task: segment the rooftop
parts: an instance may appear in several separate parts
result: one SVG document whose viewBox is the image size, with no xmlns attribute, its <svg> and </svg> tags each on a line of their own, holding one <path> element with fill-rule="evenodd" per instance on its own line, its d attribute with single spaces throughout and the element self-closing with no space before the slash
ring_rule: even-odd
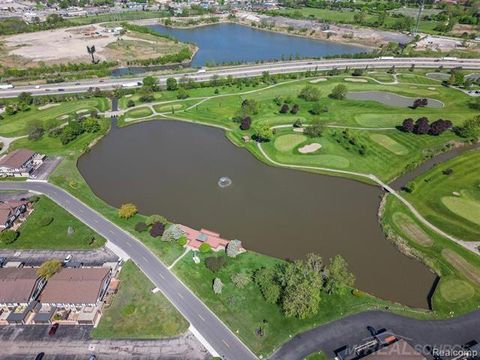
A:
<svg viewBox="0 0 480 360">
<path fill-rule="evenodd" d="M 37 280 L 38 276 L 35 269 L 31 268 L 0 268 L 0 303 L 25 303 L 29 301 Z"/>
<path fill-rule="evenodd" d="M 0 159 L 0 167 L 4 167 L 8 168 L 13 169 L 21 168 L 35 153 L 33 151 L 26 149 L 18 149 L 9 153 Z"/>
</svg>

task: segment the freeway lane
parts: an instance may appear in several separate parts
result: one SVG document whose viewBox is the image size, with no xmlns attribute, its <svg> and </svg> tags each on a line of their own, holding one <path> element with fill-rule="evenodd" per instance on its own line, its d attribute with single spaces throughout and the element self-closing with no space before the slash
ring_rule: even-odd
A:
<svg viewBox="0 0 480 360">
<path fill-rule="evenodd" d="M 343 69 L 347 67 L 352 68 L 388 68 L 394 65 L 399 68 L 409 67 L 413 64 L 418 68 L 436 68 L 440 66 L 446 68 L 461 67 L 465 69 L 480 69 L 480 59 L 468 59 L 446 60 L 435 58 L 403 58 L 379 59 L 351 59 L 305 60 L 256 64 L 212 69 L 202 73 L 194 72 L 188 72 L 157 76 L 161 86 L 165 86 L 167 78 L 172 77 L 179 79 L 186 78 L 201 82 L 210 80 L 212 76 L 216 75 L 224 77 L 231 76 L 236 78 L 261 76 L 263 72 L 267 71 L 272 74 L 301 72 L 311 70 L 329 70 L 333 68 Z M 91 79 L 82 81 L 40 85 L 39 89 L 33 85 L 20 86 L 13 89 L 0 89 L 0 98 L 16 97 L 22 92 L 26 91 L 36 95 L 74 93 L 86 92 L 90 87 L 97 87 L 102 90 L 110 90 L 121 87 L 123 83 L 139 82 L 143 78 L 117 78 Z"/>
<path fill-rule="evenodd" d="M 0 190 L 28 190 L 44 194 L 94 230 L 124 251 L 163 293 L 199 333 L 203 336 L 219 355 L 229 360 L 248 360 L 257 358 L 228 328 L 222 321 L 218 318 L 152 253 L 141 242 L 65 191 L 54 185 L 44 182 L 30 182 L 0 181 Z"/>
</svg>

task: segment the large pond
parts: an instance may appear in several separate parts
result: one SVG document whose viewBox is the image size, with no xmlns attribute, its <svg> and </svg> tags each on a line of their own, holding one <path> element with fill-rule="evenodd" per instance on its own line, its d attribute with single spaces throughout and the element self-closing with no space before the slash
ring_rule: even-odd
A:
<svg viewBox="0 0 480 360">
<path fill-rule="evenodd" d="M 411 107 L 413 104 L 416 98 L 408 97 L 388 92 L 380 91 L 362 91 L 360 92 L 348 92 L 346 96 L 348 100 L 349 99 L 354 100 L 358 100 L 375 101 L 383 104 L 388 106 L 407 107 Z M 445 105 L 440 101 L 435 99 L 427 98 L 428 102 L 426 107 L 437 108 L 441 108 Z"/>
<path fill-rule="evenodd" d="M 368 51 L 365 47 L 343 44 L 327 41 L 316 40 L 255 29 L 237 24 L 217 24 L 194 28 L 184 29 L 171 28 L 159 25 L 154 25 L 150 27 L 162 34 L 167 34 L 183 42 L 195 43 L 199 49 L 192 62 L 192 66 L 203 66 L 209 62 L 219 64 L 227 62 L 251 62 L 263 60 L 286 59 L 297 56 L 301 58 L 312 57 L 320 57 L 330 55 L 350 54 Z"/>
<path fill-rule="evenodd" d="M 81 157 L 78 164 L 80 171 L 97 195 L 116 207 L 126 202 L 136 203 L 143 214 L 160 213 L 172 221 L 198 228 L 204 227 L 220 233 L 227 238 L 240 238 L 246 248 L 281 258 L 300 258 L 311 252 L 317 252 L 327 259 L 337 254 L 343 255 L 356 275 L 358 287 L 381 297 L 401 302 L 413 306 L 427 307 L 427 296 L 435 276 L 418 262 L 403 256 L 383 235 L 376 216 L 382 192 L 379 188 L 350 180 L 267 166 L 256 159 L 246 150 L 237 148 L 226 139 L 222 130 L 200 125 L 170 121 L 158 121 L 129 126 L 121 129 L 115 128 L 89 152 Z M 217 185 L 222 175 L 232 179 L 232 184 L 224 189 Z"/>
</svg>

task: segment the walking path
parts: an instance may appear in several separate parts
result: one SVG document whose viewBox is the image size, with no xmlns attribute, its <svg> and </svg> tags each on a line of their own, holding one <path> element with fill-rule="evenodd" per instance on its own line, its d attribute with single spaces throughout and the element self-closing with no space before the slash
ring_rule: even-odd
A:
<svg viewBox="0 0 480 360">
<path fill-rule="evenodd" d="M 17 140 L 22 138 L 26 138 L 28 136 L 26 135 L 23 136 L 15 137 L 8 137 L 0 136 L 0 142 L 4 143 L 3 144 L 3 146 L 1 150 L 0 149 L 0 154 L 6 153 L 12 143 Z"/>
</svg>

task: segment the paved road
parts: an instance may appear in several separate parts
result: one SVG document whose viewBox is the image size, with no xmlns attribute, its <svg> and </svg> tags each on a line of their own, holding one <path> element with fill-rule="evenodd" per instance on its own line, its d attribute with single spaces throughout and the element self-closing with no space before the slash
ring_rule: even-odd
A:
<svg viewBox="0 0 480 360">
<path fill-rule="evenodd" d="M 412 319 L 389 313 L 378 311 L 371 311 L 357 314 L 316 328 L 296 336 L 284 345 L 269 359 L 274 360 L 301 360 L 310 353 L 321 350 L 325 352 L 329 358 L 333 358 L 335 350 L 347 345 L 353 345 L 358 344 L 369 335 L 366 326 L 373 326 L 376 330 L 384 328 L 389 329 L 398 335 L 403 337 L 418 350 L 423 351 L 425 355 L 429 355 L 425 349 L 426 345 L 440 349 L 447 349 L 451 347 L 458 347 L 472 340 L 480 341 L 480 310 L 467 315 L 449 320 L 424 321 Z"/>
<path fill-rule="evenodd" d="M 334 68 L 342 69 L 346 67 L 353 68 L 363 68 L 367 66 L 371 69 L 378 68 L 389 68 L 394 65 L 398 68 L 410 67 L 413 63 L 418 68 L 438 68 L 441 64 L 444 68 L 461 67 L 468 69 L 480 69 L 480 59 L 470 59 L 444 60 L 436 58 L 405 58 L 383 59 L 350 59 L 306 60 L 246 65 L 213 69 L 203 73 L 189 72 L 158 76 L 160 85 L 164 86 L 168 77 L 182 78 L 187 77 L 195 81 L 209 81 L 213 75 L 239 77 L 248 77 L 261 76 L 263 72 L 267 71 L 272 74 L 300 72 L 310 70 L 328 70 Z M 120 86 L 125 83 L 131 84 L 141 81 L 142 78 L 107 78 L 103 79 L 92 79 L 75 82 L 67 82 L 59 84 L 47 84 L 37 87 L 32 85 L 22 86 L 12 89 L 0 89 L 0 98 L 15 97 L 23 91 L 27 91 L 35 95 L 74 93 L 85 92 L 91 87 L 97 87 L 103 90 L 110 90 Z"/>
<path fill-rule="evenodd" d="M 1 181 L 0 190 L 24 190 L 35 191 L 46 195 L 94 230 L 125 252 L 162 292 L 213 348 L 217 353 L 227 359 L 249 360 L 257 358 L 228 328 L 222 321 L 218 318 L 147 248 L 137 239 L 114 224 L 92 209 L 81 202 L 65 191 L 51 184 L 44 182 L 21 182 Z"/>
</svg>

